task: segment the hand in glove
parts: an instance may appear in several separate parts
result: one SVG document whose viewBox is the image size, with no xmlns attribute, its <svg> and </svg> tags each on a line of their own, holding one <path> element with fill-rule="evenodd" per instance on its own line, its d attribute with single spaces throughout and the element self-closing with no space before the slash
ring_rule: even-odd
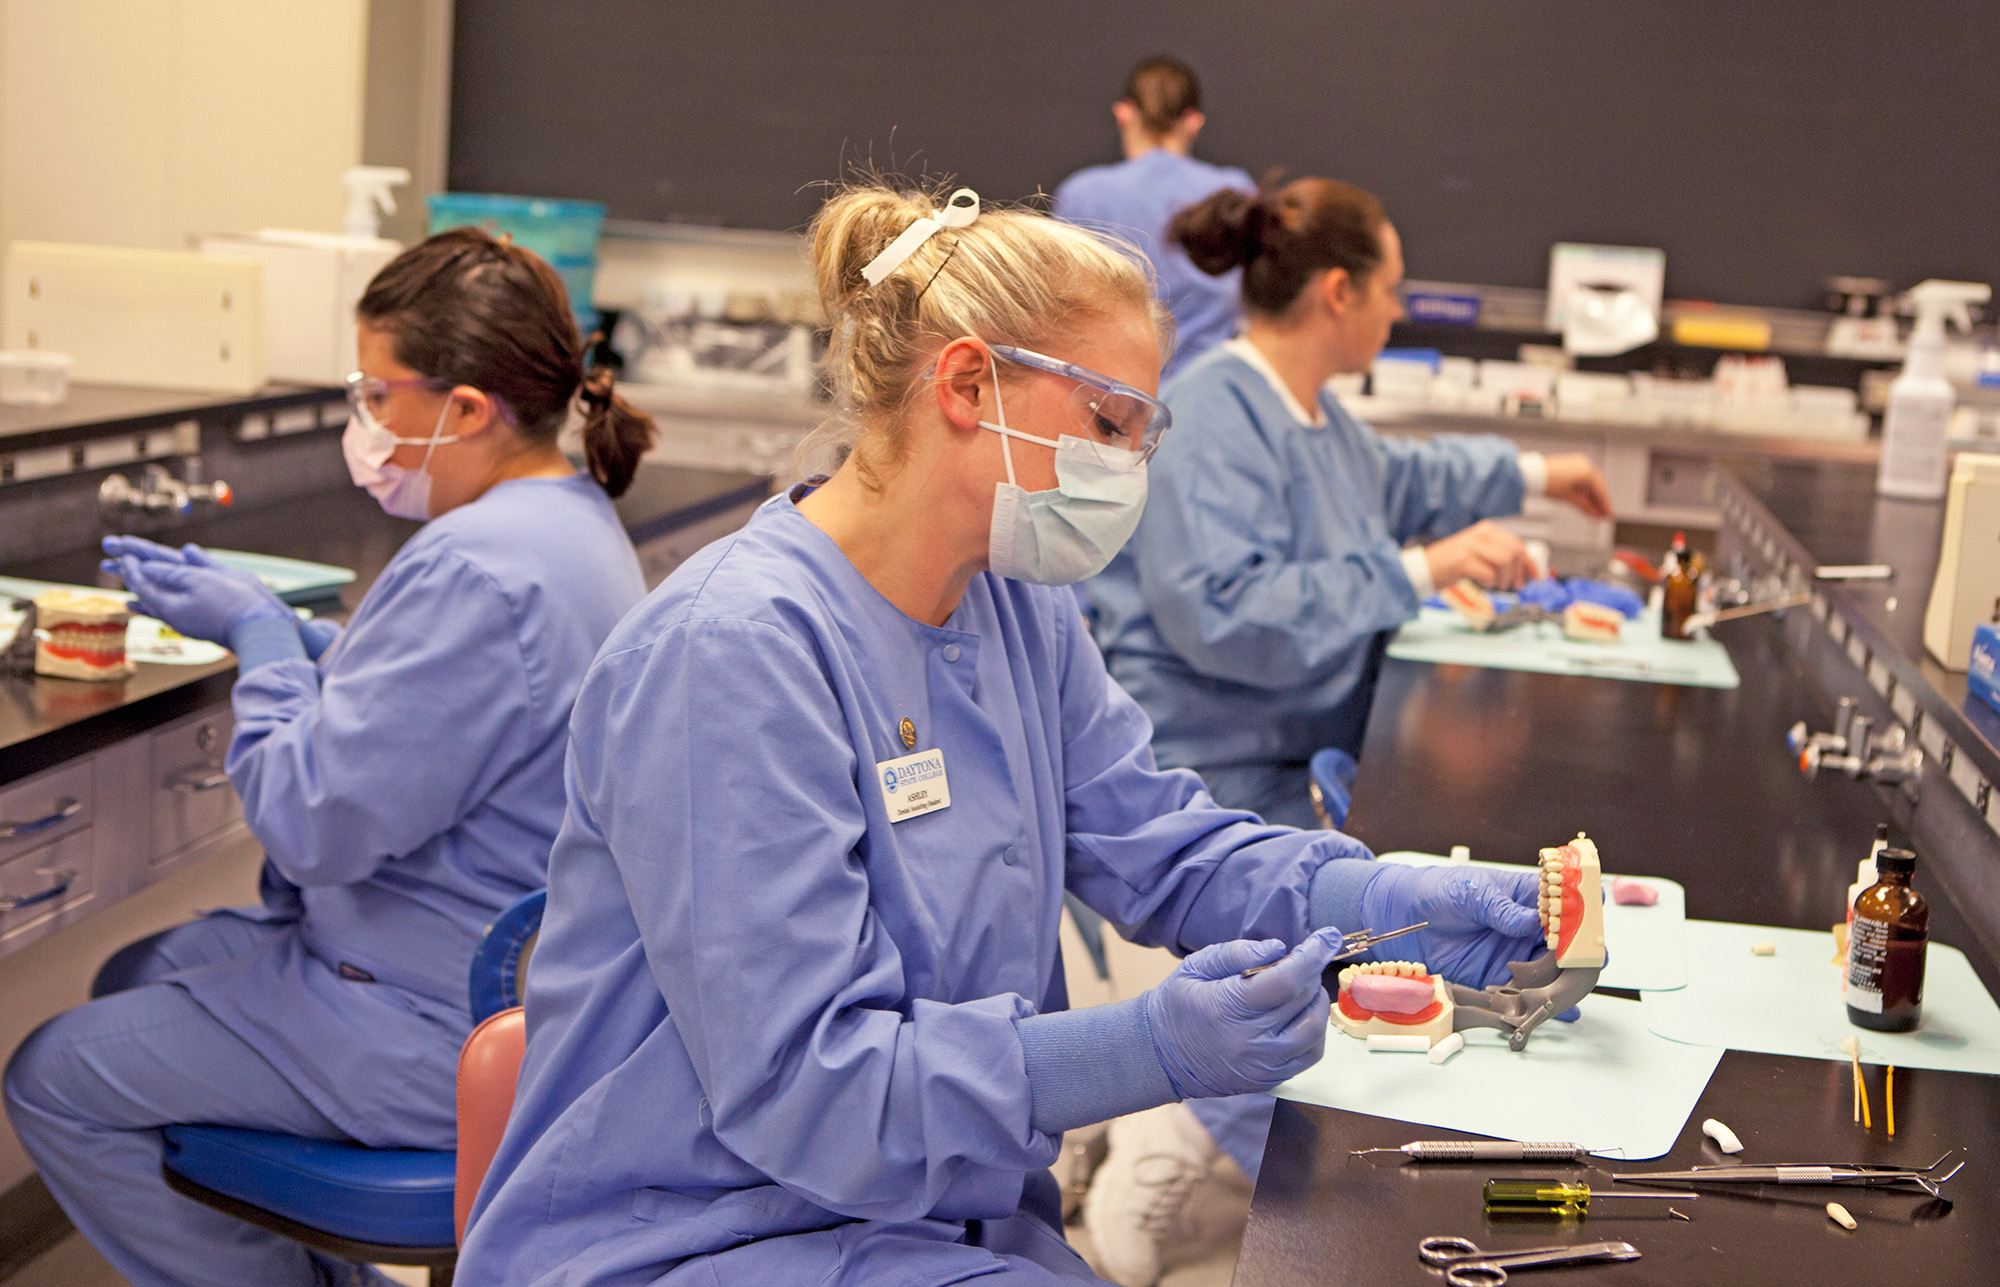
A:
<svg viewBox="0 0 2000 1287">
<path fill-rule="evenodd" d="M 1158 1055 L 1177 1093 L 1184 1098 L 1206 1098 L 1265 1091 L 1311 1067 L 1323 1053 L 1330 1001 L 1321 983 L 1321 973 L 1340 948 L 1340 931 L 1331 927 L 1318 931 L 1288 953 L 1281 940 L 1239 940 L 1206 947 L 1184 960 L 1173 974 L 1147 994 L 1147 1014 Z M 1258 965 L 1271 967 L 1247 979 L 1242 972 Z"/>
</svg>

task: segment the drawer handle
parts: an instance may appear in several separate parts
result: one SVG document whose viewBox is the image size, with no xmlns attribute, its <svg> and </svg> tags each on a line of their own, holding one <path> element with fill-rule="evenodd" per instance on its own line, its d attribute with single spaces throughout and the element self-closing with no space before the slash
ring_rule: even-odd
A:
<svg viewBox="0 0 2000 1287">
<path fill-rule="evenodd" d="M 192 771 L 175 779 L 171 784 L 173 790 L 182 794 L 193 794 L 211 791 L 230 785 L 230 780 L 225 771 L 218 769 L 204 771 Z"/>
<path fill-rule="evenodd" d="M 35 894 L 13 899 L 0 900 L 0 915 L 60 899 L 67 894 L 78 873 L 73 870 L 40 873 L 57 875 L 57 883 L 51 887 Z"/>
<path fill-rule="evenodd" d="M 55 811 L 44 817 L 33 821 L 17 823 L 0 823 L 0 840 L 7 840 L 35 834 L 47 830 L 80 813 L 83 807 L 82 802 L 75 798 L 65 798 L 57 802 Z"/>
</svg>

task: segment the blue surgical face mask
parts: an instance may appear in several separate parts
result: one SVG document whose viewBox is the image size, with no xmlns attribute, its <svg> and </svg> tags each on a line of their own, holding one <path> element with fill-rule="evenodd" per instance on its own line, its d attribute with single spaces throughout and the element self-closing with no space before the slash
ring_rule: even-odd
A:
<svg viewBox="0 0 2000 1287">
<path fill-rule="evenodd" d="M 1065 433 L 1055 442 L 1007 427 L 995 365 L 994 378 L 997 423 L 978 421 L 982 428 L 1001 434 L 1008 481 L 997 484 L 989 537 L 989 567 L 995 574 L 1043 585 L 1069 585 L 1100 573 L 1134 532 L 1147 496 L 1147 473 L 1142 455 Z M 1054 447 L 1057 488 L 1029 493 L 1016 483 L 1009 438 Z"/>
</svg>

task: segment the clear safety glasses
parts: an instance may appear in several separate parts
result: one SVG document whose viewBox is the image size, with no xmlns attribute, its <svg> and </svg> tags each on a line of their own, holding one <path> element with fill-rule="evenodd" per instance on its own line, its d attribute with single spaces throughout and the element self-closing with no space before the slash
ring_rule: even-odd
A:
<svg viewBox="0 0 2000 1287">
<path fill-rule="evenodd" d="M 1065 404 L 1080 436 L 1089 440 L 1136 453 L 1141 462 L 1150 456 L 1171 424 L 1171 412 L 1161 401 L 1135 388 L 1083 367 L 1014 346 L 991 344 L 988 349 L 1001 360 L 1077 382 L 1077 386 Z"/>
<path fill-rule="evenodd" d="M 380 425 L 384 423 L 390 394 L 400 389 L 419 388 L 440 391 L 454 387 L 451 381 L 429 377 L 388 380 L 354 371 L 345 378 L 345 391 L 351 411 L 369 424 Z"/>
</svg>

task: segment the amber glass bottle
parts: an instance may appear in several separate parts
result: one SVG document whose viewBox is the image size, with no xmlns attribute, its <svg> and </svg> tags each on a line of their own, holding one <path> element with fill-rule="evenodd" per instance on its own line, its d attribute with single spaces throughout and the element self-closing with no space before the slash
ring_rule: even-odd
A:
<svg viewBox="0 0 2000 1287">
<path fill-rule="evenodd" d="M 1700 570 L 1697 558 L 1690 554 L 1684 533 L 1677 532 L 1662 567 L 1663 586 L 1662 597 L 1662 636 L 1668 639 L 1684 640 L 1686 621 L 1697 609 L 1697 580 Z"/>
<path fill-rule="evenodd" d="M 1908 849 L 1886 848 L 1876 858 L 1878 880 L 1856 898 L 1849 940 L 1847 1002 L 1848 1019 L 1855 1025 L 1878 1031 L 1910 1031 L 1919 1025 L 1928 935 L 1928 905 L 1910 885 L 1917 857 Z"/>
</svg>

